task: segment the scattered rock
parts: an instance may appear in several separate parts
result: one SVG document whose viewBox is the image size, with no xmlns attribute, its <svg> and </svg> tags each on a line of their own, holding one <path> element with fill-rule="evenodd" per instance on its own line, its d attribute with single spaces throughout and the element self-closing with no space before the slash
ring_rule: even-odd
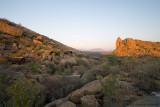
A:
<svg viewBox="0 0 160 107">
<path fill-rule="evenodd" d="M 34 39 L 33 42 L 37 44 L 42 44 L 42 42 Z"/>
<path fill-rule="evenodd" d="M 36 39 L 42 40 L 42 36 L 40 35 L 36 37 L 38 38 Z"/>
</svg>

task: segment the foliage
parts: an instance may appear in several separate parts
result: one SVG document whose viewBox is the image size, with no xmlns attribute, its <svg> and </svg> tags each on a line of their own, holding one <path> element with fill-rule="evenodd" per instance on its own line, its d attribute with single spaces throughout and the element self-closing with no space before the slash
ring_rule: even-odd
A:
<svg viewBox="0 0 160 107">
<path fill-rule="evenodd" d="M 111 64 L 115 65 L 113 64 L 117 64 L 118 60 L 118 57 L 114 54 L 112 55 L 106 55 L 108 61 L 112 63 Z"/>
<path fill-rule="evenodd" d="M 60 50 L 56 50 L 55 53 L 55 55 L 60 57 L 61 51 Z"/>
<path fill-rule="evenodd" d="M 128 59 L 123 59 L 122 62 L 121 66 L 124 71 L 129 72 L 135 69 L 137 65 L 137 63 L 135 59 L 131 58 L 126 58 Z"/>
<path fill-rule="evenodd" d="M 7 107 L 7 96 L 5 92 L 6 82 L 6 73 L 0 73 L 0 107 Z"/>
<path fill-rule="evenodd" d="M 153 80 L 154 79 L 150 77 L 152 76 L 148 73 L 146 72 L 134 72 L 130 74 L 131 77 L 135 77 L 137 79 L 137 83 L 136 81 L 138 87 L 141 89 L 143 89 L 147 91 L 153 91 L 154 87 L 155 89 L 155 84 Z"/>
<path fill-rule="evenodd" d="M 49 100 L 55 100 L 57 99 L 66 97 L 68 94 L 77 89 L 78 89 L 84 85 L 84 83 L 82 79 L 83 78 L 72 77 L 74 78 L 67 77 L 63 77 L 59 80 L 60 79 L 53 79 L 49 81 L 48 80 L 45 84 L 46 86 L 47 94 L 48 102 L 52 102 Z"/>
<path fill-rule="evenodd" d="M 9 55 L 12 57 L 23 57 L 25 55 L 25 51 L 21 51 L 23 52 L 12 54 Z"/>
<path fill-rule="evenodd" d="M 102 66 L 103 68 L 103 70 L 105 74 L 105 76 L 110 74 L 111 73 L 110 69 L 111 71 L 110 65 L 106 64 Z"/>
<path fill-rule="evenodd" d="M 7 90 L 8 94 L 11 98 L 8 102 L 8 106 L 11 107 L 30 107 L 35 105 L 38 104 L 40 105 L 43 101 L 43 99 L 40 100 L 40 95 L 39 95 L 41 91 L 41 90 L 37 83 L 33 82 L 30 80 L 24 79 L 26 78 L 18 78 L 18 79 L 14 81 L 14 82 Z M 39 99 L 37 103 L 36 100 L 38 99 Z M 40 101 L 42 102 L 39 102 Z"/>
<path fill-rule="evenodd" d="M 67 76 L 72 74 L 72 73 L 71 69 L 65 69 L 62 74 L 63 76 Z"/>
<path fill-rule="evenodd" d="M 30 65 L 30 72 L 34 73 L 38 73 L 39 72 L 40 64 L 37 62 L 32 62 Z"/>
<path fill-rule="evenodd" d="M 140 69 L 139 70 L 135 70 L 135 71 L 130 73 L 129 76 L 129 77 L 137 79 L 136 80 L 137 86 L 141 89 L 145 90 L 146 91 L 153 91 L 157 89 L 155 88 L 159 86 L 156 85 L 154 78 L 155 79 L 159 78 L 160 74 L 160 65 L 159 67 L 160 63 L 158 62 L 154 63 L 150 60 L 151 61 L 145 60 L 148 61 L 148 62 L 143 63 L 139 65 L 140 67 Z"/>
<path fill-rule="evenodd" d="M 49 69 L 47 69 L 47 73 L 50 74 L 54 74 L 55 73 L 57 69 L 57 65 L 56 65 L 53 63 L 52 63 L 48 65 Z"/>
<path fill-rule="evenodd" d="M 115 105 L 118 100 L 117 91 L 119 87 L 120 89 L 120 85 L 118 81 L 117 80 L 117 76 L 109 75 L 107 79 L 104 81 L 100 78 L 99 80 L 102 87 L 102 91 L 104 95 L 104 102 L 103 106 L 106 107 L 106 106 L 109 107 L 114 107 L 114 103 Z"/>
<path fill-rule="evenodd" d="M 39 49 L 43 49 L 44 48 L 40 46 Z"/>
</svg>

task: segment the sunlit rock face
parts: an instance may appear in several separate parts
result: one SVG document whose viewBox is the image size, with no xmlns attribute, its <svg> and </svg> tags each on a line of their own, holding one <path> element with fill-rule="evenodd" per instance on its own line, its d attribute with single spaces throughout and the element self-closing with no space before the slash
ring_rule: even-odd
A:
<svg viewBox="0 0 160 107">
<path fill-rule="evenodd" d="M 129 38 L 122 40 L 121 39 L 119 36 L 116 42 L 116 48 L 113 53 L 117 55 L 118 56 L 126 56 L 137 57 L 146 55 L 155 56 L 160 56 L 160 42 L 155 42 L 147 41 L 137 40 L 130 38 Z"/>
</svg>

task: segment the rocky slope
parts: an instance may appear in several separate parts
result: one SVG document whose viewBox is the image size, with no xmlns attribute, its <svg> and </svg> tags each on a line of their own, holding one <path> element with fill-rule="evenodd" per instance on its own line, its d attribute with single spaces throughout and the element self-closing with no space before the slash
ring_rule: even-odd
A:
<svg viewBox="0 0 160 107">
<path fill-rule="evenodd" d="M 131 38 L 129 38 L 122 40 L 121 39 L 119 36 L 116 42 L 116 48 L 113 53 L 117 55 L 118 56 L 130 56 L 134 57 L 147 55 L 154 56 L 160 56 L 160 42 L 155 42 L 145 41 L 139 40 L 135 40 Z"/>
<path fill-rule="evenodd" d="M 54 40 L 30 30 L 17 24 L 16 24 L 5 19 L 0 19 L 0 62 L 6 62 L 10 59 L 19 57 L 32 58 L 36 59 L 40 59 L 55 60 L 53 59 L 57 56 L 63 58 L 67 57 L 69 54 L 74 56 L 75 55 L 85 55 L 79 51 L 78 51 L 67 46 Z"/>
</svg>

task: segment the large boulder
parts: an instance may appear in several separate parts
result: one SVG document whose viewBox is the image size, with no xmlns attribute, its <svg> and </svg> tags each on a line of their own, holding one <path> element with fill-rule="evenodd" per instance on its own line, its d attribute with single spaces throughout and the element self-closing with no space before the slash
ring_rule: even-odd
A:
<svg viewBox="0 0 160 107">
<path fill-rule="evenodd" d="M 62 103 L 66 101 L 66 99 L 65 101 L 62 97 L 62 99 L 59 99 L 48 104 L 43 107 L 57 107 L 57 106 L 62 104 Z"/>
<path fill-rule="evenodd" d="M 53 102 L 46 105 L 43 107 L 77 107 L 75 106 L 77 105 L 72 102 L 65 100 L 67 99 L 61 98 L 63 99 L 59 99 L 55 101 L 53 101 Z"/>
<path fill-rule="evenodd" d="M 73 103 L 69 101 L 67 101 L 58 106 L 56 107 L 75 107 L 77 106 Z"/>
<path fill-rule="evenodd" d="M 98 107 L 99 103 L 98 105 L 98 102 L 94 96 L 95 95 L 86 95 L 88 96 L 83 96 L 81 99 L 81 106 L 84 107 Z"/>
<path fill-rule="evenodd" d="M 81 88 L 74 91 L 67 96 L 72 102 L 76 103 L 80 103 L 81 101 L 81 97 L 88 95 L 96 94 L 97 93 L 101 92 L 101 88 L 102 89 L 100 82 L 99 84 L 99 80 L 94 80 L 96 81 L 93 81 L 85 85 Z"/>
</svg>

